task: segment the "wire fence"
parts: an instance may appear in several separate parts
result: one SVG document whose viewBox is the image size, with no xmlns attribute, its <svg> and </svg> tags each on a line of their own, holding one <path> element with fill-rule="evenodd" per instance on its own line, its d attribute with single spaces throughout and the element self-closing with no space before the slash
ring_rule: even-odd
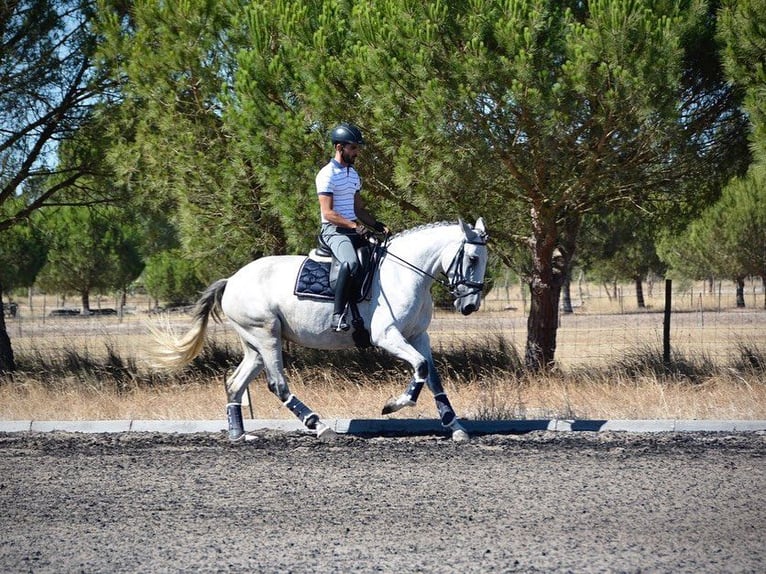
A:
<svg viewBox="0 0 766 574">
<path fill-rule="evenodd" d="M 141 361 L 154 345 L 148 326 L 169 326 L 180 333 L 190 324 L 189 307 L 154 313 L 155 301 L 140 295 L 130 297 L 122 310 L 116 297 L 95 298 L 91 305 L 98 313 L 86 318 L 73 313 L 78 309 L 73 300 L 35 294 L 27 300 L 16 300 L 16 316 L 6 318 L 6 326 L 15 351 L 22 353 L 65 352 L 72 349 L 85 350 L 95 355 L 112 352 Z M 559 312 L 555 359 L 562 367 L 601 366 L 615 363 L 629 354 L 649 349 L 662 352 L 664 322 L 665 282 L 644 285 L 645 307 L 639 309 L 634 285 L 624 284 L 605 286 L 582 281 L 572 286 L 573 313 Z M 766 316 L 763 287 L 760 280 L 748 280 L 745 285 L 745 308 L 736 307 L 736 292 L 731 282 L 673 284 L 670 342 L 674 356 L 702 358 L 721 366 L 729 365 L 741 352 L 742 346 L 766 352 Z M 480 311 L 467 317 L 437 308 L 430 330 L 432 345 L 435 349 L 484 343 L 500 337 L 523 357 L 527 338 L 527 322 L 530 304 L 528 290 L 517 283 L 496 285 L 486 296 Z M 211 325 L 211 336 L 235 339 L 232 330 L 226 326 Z"/>
<path fill-rule="evenodd" d="M 564 366 L 610 363 L 622 359 L 626 354 L 648 349 L 662 351 L 666 297 L 664 280 L 642 284 L 644 307 L 639 307 L 636 286 L 631 284 L 602 285 L 580 281 L 570 287 L 573 311 L 567 314 L 560 307 L 558 319 L 556 360 Z M 726 364 L 738 355 L 741 345 L 766 350 L 766 315 L 763 286 L 760 279 L 748 279 L 745 284 L 744 294 L 745 308 L 738 308 L 734 282 L 673 282 L 671 297 L 670 330 L 670 344 L 674 354 L 708 359 L 718 364 Z M 530 304 L 527 288 L 518 284 L 504 283 L 496 286 L 486 298 L 483 312 L 494 320 L 487 322 L 523 353 L 527 335 L 526 323 Z"/>
</svg>

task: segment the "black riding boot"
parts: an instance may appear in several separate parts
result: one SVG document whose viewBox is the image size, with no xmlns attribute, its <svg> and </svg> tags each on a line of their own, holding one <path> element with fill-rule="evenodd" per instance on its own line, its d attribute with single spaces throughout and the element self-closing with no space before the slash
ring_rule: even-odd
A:
<svg viewBox="0 0 766 574">
<path fill-rule="evenodd" d="M 351 271 L 348 263 L 343 263 L 339 268 L 335 286 L 334 313 L 332 319 L 332 327 L 336 332 L 347 331 L 350 326 L 345 314 L 351 282 Z"/>
</svg>

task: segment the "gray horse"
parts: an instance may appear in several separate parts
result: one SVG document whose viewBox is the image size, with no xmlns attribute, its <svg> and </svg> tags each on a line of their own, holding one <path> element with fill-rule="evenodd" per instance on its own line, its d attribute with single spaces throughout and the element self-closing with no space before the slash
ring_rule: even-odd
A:
<svg viewBox="0 0 766 574">
<path fill-rule="evenodd" d="M 179 341 L 166 334 L 154 333 L 161 345 L 157 357 L 159 367 L 181 368 L 201 352 L 209 317 L 219 320 L 222 311 L 240 337 L 245 352 L 242 361 L 227 381 L 229 437 L 234 442 L 245 438 L 241 409 L 243 393 L 251 381 L 265 368 L 269 390 L 323 441 L 332 438 L 336 433 L 290 391 L 283 372 L 282 340 L 310 348 L 332 350 L 355 347 L 352 333 L 336 333 L 331 328 L 332 302 L 296 296 L 292 290 L 305 256 L 270 256 L 253 261 L 227 279 L 222 279 L 209 286 L 198 301 L 191 329 Z M 370 334 L 370 343 L 411 364 L 414 376 L 405 391 L 383 407 L 384 415 L 415 404 L 425 382 L 432 392 L 442 424 L 451 431 L 453 440 L 468 440 L 468 435 L 452 408 L 434 365 L 427 329 L 432 319 L 433 304 L 429 289 L 440 274 L 446 275 L 445 284 L 455 298 L 454 307 L 465 316 L 479 309 L 487 260 L 487 236 L 483 219 L 479 218 L 473 227 L 462 221 L 421 226 L 393 236 L 388 243 L 371 284 L 368 298 L 358 303 L 358 311 Z"/>
</svg>

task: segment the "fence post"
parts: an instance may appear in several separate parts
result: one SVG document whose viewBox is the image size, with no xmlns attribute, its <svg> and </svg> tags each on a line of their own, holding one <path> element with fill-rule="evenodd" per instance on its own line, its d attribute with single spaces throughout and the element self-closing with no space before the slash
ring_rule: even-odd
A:
<svg viewBox="0 0 766 574">
<path fill-rule="evenodd" d="M 665 303 L 663 327 L 663 361 L 666 365 L 670 365 L 670 324 L 671 316 L 672 294 L 672 279 L 665 279 Z"/>
</svg>

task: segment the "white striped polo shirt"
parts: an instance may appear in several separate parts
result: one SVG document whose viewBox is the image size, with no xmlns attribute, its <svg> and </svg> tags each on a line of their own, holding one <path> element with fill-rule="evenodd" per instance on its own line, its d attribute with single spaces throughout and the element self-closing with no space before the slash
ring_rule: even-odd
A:
<svg viewBox="0 0 766 574">
<path fill-rule="evenodd" d="M 333 197 L 333 210 L 353 222 L 356 218 L 354 207 L 354 195 L 361 190 L 361 179 L 357 171 L 352 166 L 344 167 L 334 158 L 319 171 L 316 177 L 317 195 L 329 195 Z M 326 219 L 322 216 L 322 223 L 327 223 Z"/>
</svg>

